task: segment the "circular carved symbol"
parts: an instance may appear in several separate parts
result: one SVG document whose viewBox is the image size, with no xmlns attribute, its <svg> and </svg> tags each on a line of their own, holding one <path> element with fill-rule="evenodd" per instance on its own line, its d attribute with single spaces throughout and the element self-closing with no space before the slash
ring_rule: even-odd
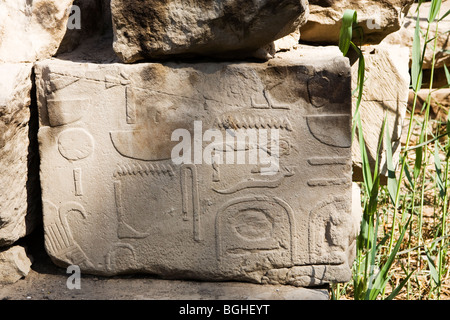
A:
<svg viewBox="0 0 450 320">
<path fill-rule="evenodd" d="M 75 161 L 80 160 L 86 158 L 92 154 L 94 149 L 94 141 L 92 137 L 86 130 L 82 129 L 68 129 L 60 134 L 58 141 L 58 147 L 59 151 L 64 158 Z"/>
</svg>

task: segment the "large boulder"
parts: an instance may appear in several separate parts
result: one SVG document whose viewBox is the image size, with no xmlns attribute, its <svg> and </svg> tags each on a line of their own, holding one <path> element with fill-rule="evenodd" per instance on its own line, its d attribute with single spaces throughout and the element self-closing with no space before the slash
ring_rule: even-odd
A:
<svg viewBox="0 0 450 320">
<path fill-rule="evenodd" d="M 31 62 L 50 57 L 55 54 L 65 33 L 71 5 L 73 0 L 37 0 L 33 1 L 25 0 L 2 0 L 0 3 L 0 62 Z"/>
<path fill-rule="evenodd" d="M 297 30 L 300 25 L 304 23 L 307 17 L 308 7 L 306 0 L 260 0 L 256 1 L 240 0 L 231 0 L 223 1 L 213 0 L 173 1 L 151 0 L 112 0 L 111 4 L 113 24 L 115 36 L 114 49 L 123 62 L 130 63 L 147 58 L 152 59 L 178 55 L 196 55 L 220 57 L 231 57 L 235 58 L 248 55 Z"/>
<path fill-rule="evenodd" d="M 0 247 L 11 244 L 27 234 L 32 230 L 36 216 L 32 215 L 40 207 L 39 192 L 38 166 L 37 154 L 33 152 L 33 135 L 36 135 L 37 127 L 33 128 L 33 123 L 29 124 L 32 110 L 30 106 L 31 101 L 30 96 L 32 85 L 31 75 L 32 71 L 32 64 L 0 64 L 0 187 L 0 234 Z"/>
<path fill-rule="evenodd" d="M 389 0 L 385 1 L 373 0 L 310 0 L 310 13 L 307 24 L 301 27 L 301 37 L 303 42 L 316 43 L 337 44 L 339 41 L 339 36 L 343 14 L 346 9 L 352 9 L 357 11 L 358 17 L 358 24 L 362 29 L 364 33 L 363 44 L 378 44 L 389 34 L 399 30 L 404 16 L 413 2 L 413 0 Z M 360 38 L 355 34 L 355 41 L 359 43 Z"/>
</svg>

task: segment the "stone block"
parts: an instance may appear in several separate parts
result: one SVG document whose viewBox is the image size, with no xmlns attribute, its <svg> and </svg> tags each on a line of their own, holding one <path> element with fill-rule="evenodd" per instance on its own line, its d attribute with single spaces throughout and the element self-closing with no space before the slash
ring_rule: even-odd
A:
<svg viewBox="0 0 450 320">
<path fill-rule="evenodd" d="M 36 70 L 40 125 L 41 178 L 46 249 L 53 261 L 59 266 L 80 265 L 82 272 L 107 276 L 128 273 L 148 273 L 167 278 L 231 281 L 309 286 L 350 281 L 355 247 L 356 230 L 352 207 L 351 130 L 351 75 L 349 61 L 336 51 L 323 51 L 323 55 L 312 49 L 298 53 L 281 54 L 266 63 L 235 62 L 110 64 L 79 63 L 54 59 L 37 63 Z M 238 135 L 248 134 L 246 143 Z"/>
<path fill-rule="evenodd" d="M 339 35 L 342 23 L 342 18 L 345 10 L 350 9 L 355 10 L 358 15 L 358 26 L 362 28 L 364 35 L 363 44 L 378 44 L 388 35 L 399 30 L 402 26 L 403 20 L 414 0 L 386 0 L 384 1 L 372 0 L 361 1 L 357 0 L 310 0 L 310 14 L 307 23 L 300 29 L 302 41 L 310 43 L 339 44 Z M 359 44 L 361 40 L 359 36 L 355 36 L 354 41 Z"/>
<path fill-rule="evenodd" d="M 55 54 L 65 34 L 69 15 L 69 11 L 73 0 L 4 0 L 0 2 L 0 40 L 0 62 L 16 63 L 23 62 L 33 62 L 37 60 L 49 58 Z"/>
<path fill-rule="evenodd" d="M 0 247 L 10 245 L 30 232 L 33 228 L 37 218 L 34 214 L 40 207 L 39 182 L 38 169 L 39 162 L 34 148 L 32 136 L 37 134 L 37 120 L 30 123 L 32 108 L 30 108 L 32 84 L 31 76 L 32 72 L 32 64 L 0 64 L 0 187 Z"/>
<path fill-rule="evenodd" d="M 245 0 L 211 1 L 196 0 L 192 1 L 168 1 L 155 0 L 137 1 L 111 0 L 112 17 L 115 38 L 114 49 L 123 62 L 130 63 L 145 59 L 158 59 L 176 55 L 226 57 L 231 58 L 246 57 L 270 44 L 274 41 L 296 31 L 306 20 L 308 12 L 308 4 L 306 0 L 267 0 L 249 1 Z"/>
</svg>

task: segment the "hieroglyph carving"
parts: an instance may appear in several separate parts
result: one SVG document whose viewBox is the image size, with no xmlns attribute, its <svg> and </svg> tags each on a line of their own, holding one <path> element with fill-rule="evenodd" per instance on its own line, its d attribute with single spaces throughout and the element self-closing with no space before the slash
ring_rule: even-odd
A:
<svg viewBox="0 0 450 320">
<path fill-rule="evenodd" d="M 349 63 L 338 54 L 330 60 L 314 62 L 317 54 L 306 51 L 294 59 L 275 59 L 268 63 L 229 63 L 163 64 L 157 63 L 97 65 L 54 60 L 39 62 L 36 67 L 41 125 L 39 136 L 41 151 L 41 173 L 47 250 L 58 265 L 81 264 L 84 272 L 103 275 L 138 272 L 147 272 L 164 277 L 280 283 L 300 286 L 349 280 L 349 264 L 354 236 L 348 228 L 352 195 L 350 139 L 351 97 Z M 326 88 L 312 88 L 311 79 L 326 73 L 330 88 L 339 87 L 340 91 L 331 98 L 318 99 Z M 72 108 L 75 95 L 83 102 L 82 107 Z"/>
</svg>

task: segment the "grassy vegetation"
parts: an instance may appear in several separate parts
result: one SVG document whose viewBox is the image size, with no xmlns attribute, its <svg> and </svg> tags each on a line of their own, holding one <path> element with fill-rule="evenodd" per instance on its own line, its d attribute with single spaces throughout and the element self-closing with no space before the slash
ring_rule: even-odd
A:
<svg viewBox="0 0 450 320">
<path fill-rule="evenodd" d="M 359 113 L 359 108 L 365 76 L 364 71 L 364 58 L 360 50 L 351 40 L 357 18 L 357 13 L 348 9 L 344 15 L 341 36 L 340 48 L 345 56 L 349 50 L 354 50 L 360 55 L 358 80 L 359 88 L 354 92 L 358 96 L 353 131 L 358 133 L 363 164 L 362 203 L 364 211 L 359 235 L 357 241 L 357 253 L 353 269 L 353 281 L 346 284 L 336 284 L 331 287 L 332 299 L 374 300 L 379 299 L 450 299 L 449 232 L 449 189 L 450 123 L 430 118 L 431 93 L 442 88 L 433 88 L 434 62 L 437 46 L 437 33 L 439 24 L 450 12 L 440 12 L 442 0 L 432 0 L 428 16 L 428 29 L 421 35 L 418 18 L 414 37 L 411 76 L 411 88 L 414 92 L 414 98 L 404 134 L 404 140 L 398 166 L 394 166 L 392 156 L 391 143 L 388 130 L 382 130 L 379 148 L 385 144 L 387 150 L 388 180 L 387 185 L 380 185 L 380 173 L 371 171 L 364 141 L 364 130 L 369 128 L 362 128 Z M 423 60 L 428 49 L 433 51 L 433 67 L 428 88 L 429 94 L 421 110 L 416 110 L 418 103 L 418 92 L 422 88 L 423 70 Z M 446 72 L 448 87 L 450 83 L 450 74 L 446 68 Z M 419 1 L 418 12 L 412 13 L 417 17 L 423 1 Z M 436 28 L 436 36 L 431 36 L 432 28 Z"/>
</svg>

